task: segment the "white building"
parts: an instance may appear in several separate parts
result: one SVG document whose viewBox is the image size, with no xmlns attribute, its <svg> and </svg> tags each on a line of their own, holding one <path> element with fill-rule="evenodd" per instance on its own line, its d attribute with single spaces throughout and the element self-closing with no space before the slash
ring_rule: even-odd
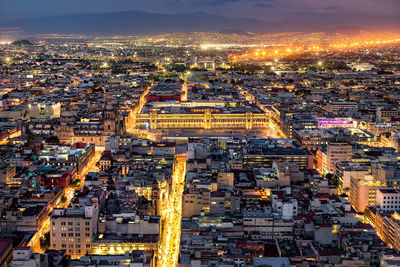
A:
<svg viewBox="0 0 400 267">
<path fill-rule="evenodd" d="M 400 190 L 395 189 L 391 188 L 382 188 L 377 190 L 376 197 L 376 206 L 380 208 L 383 211 L 396 211 L 400 210 Z"/>
<path fill-rule="evenodd" d="M 60 102 L 54 103 L 56 102 L 32 102 L 28 104 L 28 111 L 30 118 L 34 118 L 38 119 L 42 118 L 47 119 L 56 118 L 60 118 L 61 112 L 61 104 Z"/>
<path fill-rule="evenodd" d="M 15 247 L 13 251 L 13 259 L 11 265 L 13 267 L 45 267 L 49 265 L 45 262 L 45 258 L 43 254 L 33 254 L 32 252 L 32 248 L 30 247 Z"/>
<path fill-rule="evenodd" d="M 298 215 L 298 201 L 294 198 L 291 195 L 290 197 L 291 191 L 289 187 L 282 190 L 273 190 L 271 193 L 271 201 L 273 212 L 279 214 L 283 220 L 291 220 L 293 217 Z"/>
</svg>

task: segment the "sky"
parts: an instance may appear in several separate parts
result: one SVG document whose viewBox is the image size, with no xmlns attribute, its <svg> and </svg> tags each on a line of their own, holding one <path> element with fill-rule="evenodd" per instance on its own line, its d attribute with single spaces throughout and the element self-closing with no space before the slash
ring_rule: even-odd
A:
<svg viewBox="0 0 400 267">
<path fill-rule="evenodd" d="M 373 21 L 397 19 L 400 15 L 400 0 L 0 0 L 0 20 L 5 21 L 36 17 L 43 17 L 67 14 L 90 13 L 136 10 L 154 13 L 165 13 L 169 14 L 195 12 L 206 12 L 231 17 L 245 17 L 273 21 L 297 20 L 301 22 L 324 20 L 325 21 L 340 22 L 344 24 L 365 23 Z"/>
</svg>

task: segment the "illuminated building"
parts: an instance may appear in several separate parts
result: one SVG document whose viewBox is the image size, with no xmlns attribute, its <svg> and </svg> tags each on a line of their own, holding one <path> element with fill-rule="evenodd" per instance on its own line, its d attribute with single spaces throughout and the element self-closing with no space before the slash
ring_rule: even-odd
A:
<svg viewBox="0 0 400 267">
<path fill-rule="evenodd" d="M 148 125 L 150 129 L 239 129 L 248 129 L 265 128 L 267 123 L 267 116 L 263 113 L 254 113 L 250 112 L 244 113 L 214 113 L 209 109 L 205 109 L 203 113 L 173 114 L 162 114 L 154 110 L 147 114 L 141 114 L 137 115 L 136 126 L 138 128 L 145 129 Z"/>
<path fill-rule="evenodd" d="M 272 107 L 270 114 L 270 118 L 272 123 L 274 123 L 281 132 L 288 138 L 293 138 L 293 121 L 291 117 L 292 113 L 286 111 L 278 108 L 276 107 Z"/>
<path fill-rule="evenodd" d="M 396 211 L 393 213 L 377 212 L 375 218 L 375 228 L 377 232 L 383 241 L 391 246 L 397 250 L 400 250 L 400 215 L 398 211 Z"/>
<path fill-rule="evenodd" d="M 317 168 L 321 173 L 335 173 L 335 163 L 343 161 L 350 161 L 352 157 L 352 146 L 345 143 L 336 143 L 332 142 L 328 144 L 326 148 L 320 148 L 317 152 L 316 156 Z"/>
<path fill-rule="evenodd" d="M 338 162 L 337 161 L 336 166 L 335 174 L 338 179 L 339 184 L 338 189 L 343 193 L 347 192 L 350 188 L 350 184 L 351 178 L 352 177 L 356 179 L 361 179 L 366 175 L 371 173 L 371 168 L 369 164 L 362 163 L 358 162 Z"/>
<path fill-rule="evenodd" d="M 285 148 L 275 148 L 267 149 L 260 151 L 248 150 L 243 156 L 243 167 L 252 169 L 253 168 L 262 168 L 260 167 L 271 168 L 274 161 L 280 161 L 295 162 L 300 169 L 312 169 L 313 165 L 313 156 L 309 154 L 306 150 L 299 148 Z"/>
<path fill-rule="evenodd" d="M 0 266 L 8 266 L 11 262 L 13 258 L 13 244 L 11 239 L 0 239 Z"/>
<path fill-rule="evenodd" d="M 396 189 L 390 188 L 381 188 L 377 190 L 376 199 L 376 206 L 380 208 L 379 209 L 383 211 L 383 212 L 400 210 L 400 191 Z"/>
<path fill-rule="evenodd" d="M 371 164 L 372 169 L 372 173 L 375 179 L 390 187 L 397 189 L 400 189 L 400 169 L 399 165 L 395 162 L 387 162 L 379 163 L 381 162 L 375 163 L 375 162 Z"/>
<path fill-rule="evenodd" d="M 374 180 L 371 175 L 365 175 L 363 179 L 356 179 L 352 177 L 350 185 L 349 200 L 353 207 L 359 212 L 363 212 L 367 206 L 375 206 L 376 202 L 377 189 L 387 187 L 382 182 Z"/>
<path fill-rule="evenodd" d="M 115 239 L 114 241 L 110 240 L 105 240 L 99 239 L 92 243 L 92 250 L 88 253 L 98 255 L 124 255 L 128 251 L 136 250 L 155 251 L 157 250 L 157 241 L 144 243 L 138 242 L 124 242 L 120 239 Z"/>
<path fill-rule="evenodd" d="M 324 108 L 329 112 L 331 112 L 336 114 L 341 112 L 348 111 L 357 111 L 358 109 L 358 103 L 356 102 L 331 102 Z"/>
<path fill-rule="evenodd" d="M 400 131 L 396 130 L 397 131 L 392 131 L 389 136 L 389 133 L 385 133 L 380 136 L 380 146 L 383 147 L 391 147 L 395 149 L 397 151 L 395 152 L 400 152 Z"/>
<path fill-rule="evenodd" d="M 183 194 L 182 207 L 182 217 L 184 217 L 189 218 L 194 216 L 198 216 L 202 214 L 202 212 L 208 213 L 210 204 L 210 192 L 204 191 L 202 192 L 193 192 L 185 193 Z"/>
<path fill-rule="evenodd" d="M 12 165 L 1 164 L 0 167 L 0 184 L 2 185 L 6 185 L 13 186 L 12 179 L 16 174 L 16 167 Z"/>
<path fill-rule="evenodd" d="M 53 210 L 50 220 L 50 248 L 57 250 L 65 250 L 67 255 L 76 258 L 83 256 L 91 252 L 91 245 L 93 236 L 97 233 L 97 220 L 98 214 L 97 205 L 85 206 L 84 208 L 68 209 L 57 209 Z"/>
<path fill-rule="evenodd" d="M 319 119 L 318 117 L 318 128 L 326 128 L 341 127 L 345 128 L 352 127 L 357 127 L 357 121 L 352 120 L 352 118 L 324 118 L 320 117 Z"/>
<path fill-rule="evenodd" d="M 272 239 L 275 237 L 279 238 L 283 238 L 291 236 L 293 231 L 294 226 L 294 222 L 290 220 L 286 220 L 278 219 L 259 211 L 245 210 L 247 211 L 243 211 L 243 227 L 244 231 L 249 232 L 256 232 L 260 234 L 262 239 Z"/>
<path fill-rule="evenodd" d="M 13 259 L 11 265 L 11 266 L 18 267 L 39 267 L 46 266 L 47 260 L 46 258 L 39 254 L 33 254 L 32 252 L 32 248 L 30 247 L 15 247 L 13 251 Z"/>
<path fill-rule="evenodd" d="M 90 119 L 82 118 L 78 121 L 76 121 L 74 116 L 70 111 L 66 111 L 61 114 L 60 125 L 57 125 L 54 130 L 54 135 L 58 137 L 61 142 L 73 143 L 74 142 L 82 142 L 87 143 L 94 144 L 101 147 L 105 145 L 106 138 L 117 133 L 120 130 L 118 122 L 119 118 L 117 114 L 117 110 L 113 106 L 108 105 L 102 114 L 104 115 L 103 119 Z"/>
<path fill-rule="evenodd" d="M 34 118 L 39 119 L 41 118 L 46 119 L 59 118 L 61 113 L 61 105 L 58 101 L 58 103 L 44 102 L 30 102 L 28 106 L 28 111 L 30 118 Z"/>
<path fill-rule="evenodd" d="M 53 145 L 46 145 L 39 155 L 39 159 L 45 161 L 45 165 L 60 166 L 73 166 L 77 168 L 77 174 L 81 176 L 88 164 L 95 155 L 95 146 L 91 144 L 79 143 L 75 143 L 69 146 Z"/>
<path fill-rule="evenodd" d="M 393 118 L 397 118 L 399 117 L 399 113 L 397 109 L 385 109 L 381 107 L 378 107 L 377 110 L 376 117 L 376 121 L 379 122 L 388 122 L 392 120 Z"/>
<path fill-rule="evenodd" d="M 8 144 L 7 143 L 10 138 L 12 138 L 17 137 L 21 135 L 21 128 L 19 125 L 15 124 L 5 123 L 1 123 L 0 126 L 0 145 Z"/>
</svg>

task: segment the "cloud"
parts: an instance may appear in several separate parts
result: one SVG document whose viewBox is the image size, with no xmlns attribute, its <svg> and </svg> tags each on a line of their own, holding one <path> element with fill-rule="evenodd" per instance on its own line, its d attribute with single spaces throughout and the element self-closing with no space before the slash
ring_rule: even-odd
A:
<svg viewBox="0 0 400 267">
<path fill-rule="evenodd" d="M 336 5 L 331 5 L 333 6 L 329 6 L 321 8 L 323 10 L 337 10 L 340 8 Z"/>
<path fill-rule="evenodd" d="M 207 6 L 207 5 L 212 6 L 222 6 L 226 4 L 233 3 L 243 2 L 244 3 L 255 3 L 254 6 L 259 5 L 271 5 L 266 3 L 271 3 L 275 1 L 276 0 L 168 0 L 168 2 L 174 5 L 181 6 L 196 6 L 200 5 Z"/>
<path fill-rule="evenodd" d="M 269 2 L 273 2 L 271 1 L 264 1 L 262 2 L 258 2 L 253 5 L 254 7 L 261 8 L 273 8 L 276 6 L 273 4 Z"/>
</svg>

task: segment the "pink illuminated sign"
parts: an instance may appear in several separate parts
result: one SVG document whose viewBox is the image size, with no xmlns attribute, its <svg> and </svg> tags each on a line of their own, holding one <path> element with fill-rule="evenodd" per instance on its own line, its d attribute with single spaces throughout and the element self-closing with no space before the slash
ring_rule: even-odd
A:
<svg viewBox="0 0 400 267">
<path fill-rule="evenodd" d="M 322 120 L 317 122 L 320 124 L 349 124 L 352 122 L 350 121 L 344 121 L 328 120 Z"/>
</svg>

